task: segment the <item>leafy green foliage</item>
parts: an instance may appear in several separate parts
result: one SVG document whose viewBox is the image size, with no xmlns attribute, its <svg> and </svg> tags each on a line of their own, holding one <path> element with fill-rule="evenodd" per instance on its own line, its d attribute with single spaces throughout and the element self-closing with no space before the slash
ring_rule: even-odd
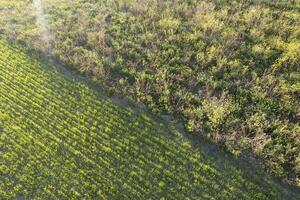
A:
<svg viewBox="0 0 300 200">
<path fill-rule="evenodd" d="M 71 81 L 48 65 L 48 68 L 33 57 L 29 57 L 20 49 L 10 46 L 0 39 L 0 181 L 0 199 L 13 199 L 17 198 L 34 199 L 167 199 L 175 198 L 180 199 L 186 198 L 197 199 L 280 199 L 287 197 L 291 199 L 296 199 L 296 194 L 276 182 L 265 174 L 255 168 L 243 165 L 239 162 L 235 161 L 226 153 L 219 151 L 215 154 L 203 148 L 204 144 L 196 143 L 197 137 L 191 140 L 170 126 L 156 120 L 148 114 L 142 111 L 138 114 L 134 112 L 132 108 L 116 105 L 108 98 L 90 88 L 85 82 Z M 220 120 L 218 111 L 215 116 Z"/>
<path fill-rule="evenodd" d="M 299 70 L 300 56 L 300 1 L 290 0 L 279 0 L 275 1 L 259 0 L 232 1 L 226 0 L 192 0 L 188 1 L 150 0 L 115 0 L 92 1 L 45 0 L 45 10 L 51 36 L 50 40 L 51 48 L 48 53 L 58 58 L 63 62 L 74 66 L 79 70 L 104 82 L 114 92 L 122 93 L 137 101 L 147 104 L 153 111 L 174 113 L 184 118 L 188 130 L 208 137 L 224 145 L 235 154 L 250 151 L 263 160 L 270 171 L 292 184 L 299 185 L 299 156 L 300 152 L 299 137 L 299 116 L 300 74 Z M 1 0 L 0 30 L 10 41 L 17 41 L 31 48 L 43 50 L 43 42 L 35 25 L 32 9 L 25 1 L 15 1 Z"/>
</svg>

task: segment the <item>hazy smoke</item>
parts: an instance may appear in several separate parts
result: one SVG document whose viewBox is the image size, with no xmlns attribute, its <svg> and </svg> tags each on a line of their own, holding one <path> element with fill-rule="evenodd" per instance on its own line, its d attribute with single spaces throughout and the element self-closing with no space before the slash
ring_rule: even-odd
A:
<svg viewBox="0 0 300 200">
<path fill-rule="evenodd" d="M 44 42 L 46 46 L 46 50 L 49 46 L 49 33 L 47 27 L 47 22 L 44 15 L 44 11 L 43 6 L 41 0 L 33 0 L 33 4 L 36 14 L 37 20 L 36 22 L 39 29 L 40 30 L 41 38 Z"/>
</svg>

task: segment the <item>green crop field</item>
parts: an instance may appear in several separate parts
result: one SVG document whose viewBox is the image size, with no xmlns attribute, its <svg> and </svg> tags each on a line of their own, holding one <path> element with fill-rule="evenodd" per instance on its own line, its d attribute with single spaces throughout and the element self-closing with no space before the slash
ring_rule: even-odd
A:
<svg viewBox="0 0 300 200">
<path fill-rule="evenodd" d="M 86 81 L 73 81 L 53 68 L 49 67 L 47 63 L 42 64 L 40 60 L 29 56 L 21 48 L 12 46 L 0 39 L 0 199 L 181 199 L 232 199 L 297 199 L 297 194 L 256 168 L 235 158 L 211 145 L 197 137 L 189 136 L 179 132 L 172 125 L 162 121 L 143 110 L 138 110 L 131 107 L 117 104 L 103 94 L 93 89 Z"/>
</svg>

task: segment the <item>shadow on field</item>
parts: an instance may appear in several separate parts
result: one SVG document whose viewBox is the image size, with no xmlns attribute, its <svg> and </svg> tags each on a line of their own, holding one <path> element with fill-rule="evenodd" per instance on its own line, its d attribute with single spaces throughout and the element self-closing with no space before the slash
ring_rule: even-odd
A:
<svg viewBox="0 0 300 200">
<path fill-rule="evenodd" d="M 190 145 L 191 154 L 198 152 L 201 156 L 201 160 L 198 162 L 204 162 L 204 164 L 213 167 L 209 170 L 214 170 L 217 177 L 213 177 L 210 179 L 212 184 L 216 184 L 221 186 L 220 192 L 226 187 L 226 182 L 220 182 L 227 179 L 233 184 L 236 179 L 238 185 L 241 181 L 239 179 L 249 180 L 251 183 L 267 189 L 271 186 L 281 193 L 283 199 L 297 199 L 300 195 L 300 190 L 299 188 L 282 183 L 279 179 L 272 177 L 266 173 L 258 160 L 250 157 L 235 157 L 217 145 L 200 136 L 186 133 L 182 125 L 178 125 L 172 117 L 166 116 L 161 117 L 153 114 L 143 106 L 138 106 L 130 102 L 124 97 L 117 96 L 109 97 L 108 93 L 104 86 L 99 82 L 93 81 L 86 75 L 82 75 L 75 70 L 76 68 L 60 61 L 55 58 L 48 57 L 40 52 L 28 51 L 28 53 L 32 59 L 36 59 L 40 62 L 44 64 L 46 70 L 54 70 L 60 74 L 69 81 L 80 82 L 87 85 L 101 96 L 119 106 L 136 111 L 136 115 L 144 115 L 148 116 L 154 124 L 164 124 L 163 130 L 156 133 L 138 136 L 137 139 L 144 141 L 144 136 L 148 136 L 152 142 L 158 139 L 164 139 L 168 148 L 173 149 L 178 148 L 178 153 L 171 152 L 168 158 L 172 164 L 172 161 L 176 155 L 180 161 L 184 163 L 184 169 L 187 175 L 189 175 L 192 164 L 187 156 L 190 155 L 186 152 L 180 152 L 180 148 L 186 150 L 182 144 L 182 143 L 187 141 Z M 151 146 L 147 149 L 140 146 L 139 154 L 144 154 L 151 153 Z M 162 147 L 160 147 L 158 155 L 163 155 L 170 152 Z M 160 169 L 161 177 L 166 176 L 164 169 Z M 127 159 L 133 163 L 136 161 L 134 156 Z M 218 180 L 218 176 L 222 176 L 222 180 Z M 0 136 L 3 131 L 0 126 Z M 246 186 L 238 186 L 247 189 Z M 131 165 L 127 167 L 131 170 Z M 237 176 L 235 172 L 239 172 Z M 191 177 L 187 177 L 188 181 Z"/>
<path fill-rule="evenodd" d="M 265 188 L 272 186 L 278 191 L 282 194 L 285 199 L 292 199 L 300 197 L 300 189 L 295 186 L 283 182 L 279 178 L 272 176 L 265 171 L 263 164 L 258 160 L 260 159 L 255 158 L 250 154 L 247 155 L 235 156 L 228 152 L 224 149 L 203 137 L 186 133 L 181 133 L 192 143 L 193 147 L 199 150 L 202 154 L 206 155 L 209 160 L 215 164 L 220 171 L 223 171 L 228 165 L 238 170 L 243 172 L 242 176 L 247 180 L 249 180 L 255 184 L 259 185 L 260 187 Z"/>
</svg>

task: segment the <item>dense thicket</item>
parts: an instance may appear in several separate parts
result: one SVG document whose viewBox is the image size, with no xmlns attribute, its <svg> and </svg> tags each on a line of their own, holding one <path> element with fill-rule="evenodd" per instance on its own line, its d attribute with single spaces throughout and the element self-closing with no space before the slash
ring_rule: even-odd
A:
<svg viewBox="0 0 300 200">
<path fill-rule="evenodd" d="M 119 92 L 129 96 L 136 101 L 146 103 L 153 111 L 173 113 L 184 118 L 186 128 L 191 132 L 204 135 L 225 146 L 235 154 L 250 151 L 264 160 L 269 171 L 294 184 L 300 185 L 300 68 L 300 2 L 296 0 L 278 0 L 274 1 L 262 0 L 188 0 L 184 1 L 174 0 L 117 0 L 61 1 L 45 0 L 45 9 L 50 35 L 50 47 L 46 49 L 48 53 L 77 68 L 82 72 L 87 73 L 97 78 L 110 87 L 111 92 Z M 0 18 L 0 31 L 13 41 L 17 41 L 40 50 L 45 50 L 35 20 L 29 1 L 7 1 L 1 1 Z"/>
</svg>

